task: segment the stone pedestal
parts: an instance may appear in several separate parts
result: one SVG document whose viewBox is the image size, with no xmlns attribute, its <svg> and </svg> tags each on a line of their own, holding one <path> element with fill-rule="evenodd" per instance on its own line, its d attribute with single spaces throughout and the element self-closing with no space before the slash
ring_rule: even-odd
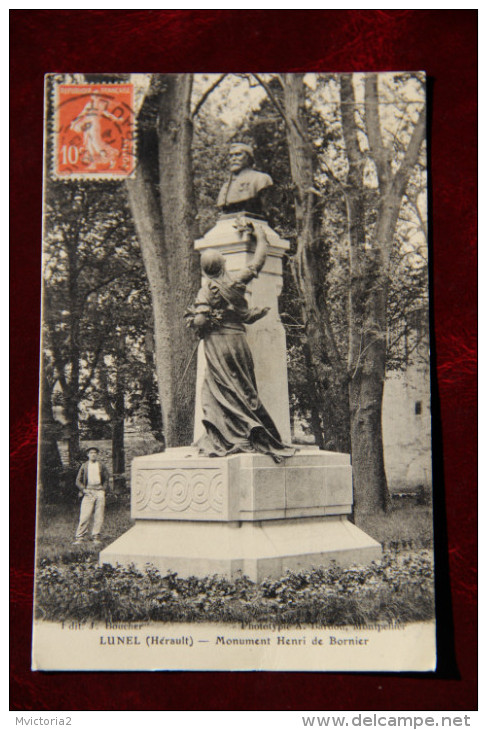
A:
<svg viewBox="0 0 487 730">
<path fill-rule="evenodd" d="M 287 569 L 298 570 L 328 564 L 333 560 L 341 564 L 364 563 L 380 558 L 381 546 L 352 524 L 347 518 L 352 508 L 352 474 L 348 455 L 306 448 L 280 464 L 275 464 L 269 455 L 241 454 L 216 459 L 196 456 L 194 450 L 182 448 L 134 459 L 132 467 L 132 496 L 131 513 L 136 525 L 100 554 L 100 563 L 134 564 L 141 569 L 149 562 L 163 572 L 171 570 L 183 577 L 219 574 L 230 578 L 241 572 L 254 580 L 281 576 Z"/>
<path fill-rule="evenodd" d="M 254 362 L 256 379 L 260 398 L 273 419 L 284 442 L 290 443 L 291 439 L 289 410 L 286 347 L 285 331 L 280 319 L 278 309 L 278 298 L 282 289 L 282 258 L 289 249 L 290 243 L 282 238 L 264 221 L 255 219 L 249 215 L 241 216 L 263 228 L 269 242 L 267 258 L 259 276 L 248 285 L 248 301 L 251 306 L 270 307 L 269 313 L 262 319 L 247 327 L 247 338 Z M 253 251 L 249 246 L 248 240 L 239 233 L 234 226 L 236 216 L 227 215 L 221 218 L 214 227 L 202 238 L 196 241 L 195 248 L 200 252 L 210 249 L 217 250 L 225 256 L 227 272 L 231 273 L 245 267 L 252 259 Z M 204 432 L 200 395 L 205 366 L 203 343 L 199 344 L 198 356 L 194 440 L 196 441 Z"/>
</svg>

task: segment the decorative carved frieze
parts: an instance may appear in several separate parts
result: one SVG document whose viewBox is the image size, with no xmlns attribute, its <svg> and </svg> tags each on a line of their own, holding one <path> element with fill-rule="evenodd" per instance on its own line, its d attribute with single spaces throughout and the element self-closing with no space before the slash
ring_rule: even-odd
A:
<svg viewBox="0 0 487 730">
<path fill-rule="evenodd" d="M 134 502 L 135 512 L 139 514 L 144 512 L 167 513 L 178 513 L 193 512 L 210 514 L 221 514 L 223 510 L 223 482 L 221 469 L 188 469 L 160 468 L 155 470 L 143 469 L 137 470 L 135 484 Z"/>
</svg>

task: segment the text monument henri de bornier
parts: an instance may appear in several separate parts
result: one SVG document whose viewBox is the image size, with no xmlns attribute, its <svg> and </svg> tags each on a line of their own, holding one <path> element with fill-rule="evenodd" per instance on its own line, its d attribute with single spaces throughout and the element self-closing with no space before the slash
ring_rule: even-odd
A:
<svg viewBox="0 0 487 730">
<path fill-rule="evenodd" d="M 136 525 L 100 553 L 100 563 L 133 564 L 142 569 L 149 562 L 162 572 L 173 571 L 184 577 L 218 574 L 231 578 L 242 572 L 253 580 L 282 576 L 287 569 L 300 570 L 336 561 L 341 564 L 364 563 L 381 558 L 381 546 L 349 521 L 353 503 L 351 456 L 291 444 L 285 334 L 278 312 L 278 297 L 282 288 L 282 259 L 290 245 L 271 228 L 265 218 L 265 197 L 272 183 L 271 177 L 253 168 L 253 150 L 246 144 L 233 144 L 230 150 L 230 174 L 217 199 L 221 215 L 216 225 L 194 244 L 201 256 L 202 284 L 187 319 L 199 336 L 194 445 L 136 458 L 132 462 L 131 513 Z"/>
</svg>

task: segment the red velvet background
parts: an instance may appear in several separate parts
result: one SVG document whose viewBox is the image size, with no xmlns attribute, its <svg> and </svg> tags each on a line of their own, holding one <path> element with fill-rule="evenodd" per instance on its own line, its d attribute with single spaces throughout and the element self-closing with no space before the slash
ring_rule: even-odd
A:
<svg viewBox="0 0 487 730">
<path fill-rule="evenodd" d="M 476 703 L 476 191 L 477 14 L 475 10 L 235 10 L 183 10 L 121 11 L 11 10 L 11 178 L 11 493 L 12 709 L 89 710 L 273 709 L 332 710 L 475 710 Z M 30 660 L 34 539 L 40 295 L 43 76 L 48 71 L 137 71 L 141 72 L 287 70 L 353 71 L 425 69 L 430 79 L 430 198 L 433 340 L 433 406 L 435 453 L 435 485 L 440 656 L 437 674 L 426 676 L 271 673 L 103 673 L 31 673 Z"/>
</svg>

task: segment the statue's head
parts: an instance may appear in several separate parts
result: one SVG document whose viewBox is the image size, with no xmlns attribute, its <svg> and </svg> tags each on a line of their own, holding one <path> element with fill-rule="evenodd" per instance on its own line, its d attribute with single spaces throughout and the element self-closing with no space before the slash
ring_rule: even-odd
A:
<svg viewBox="0 0 487 730">
<path fill-rule="evenodd" d="M 221 253 L 213 250 L 205 250 L 201 256 L 201 267 L 203 272 L 210 278 L 215 278 L 221 275 L 225 270 L 225 260 Z"/>
<path fill-rule="evenodd" d="M 250 145 L 243 143 L 234 143 L 230 146 L 229 153 L 229 167 L 231 172 L 236 173 L 253 165 L 254 161 L 253 149 Z"/>
</svg>

